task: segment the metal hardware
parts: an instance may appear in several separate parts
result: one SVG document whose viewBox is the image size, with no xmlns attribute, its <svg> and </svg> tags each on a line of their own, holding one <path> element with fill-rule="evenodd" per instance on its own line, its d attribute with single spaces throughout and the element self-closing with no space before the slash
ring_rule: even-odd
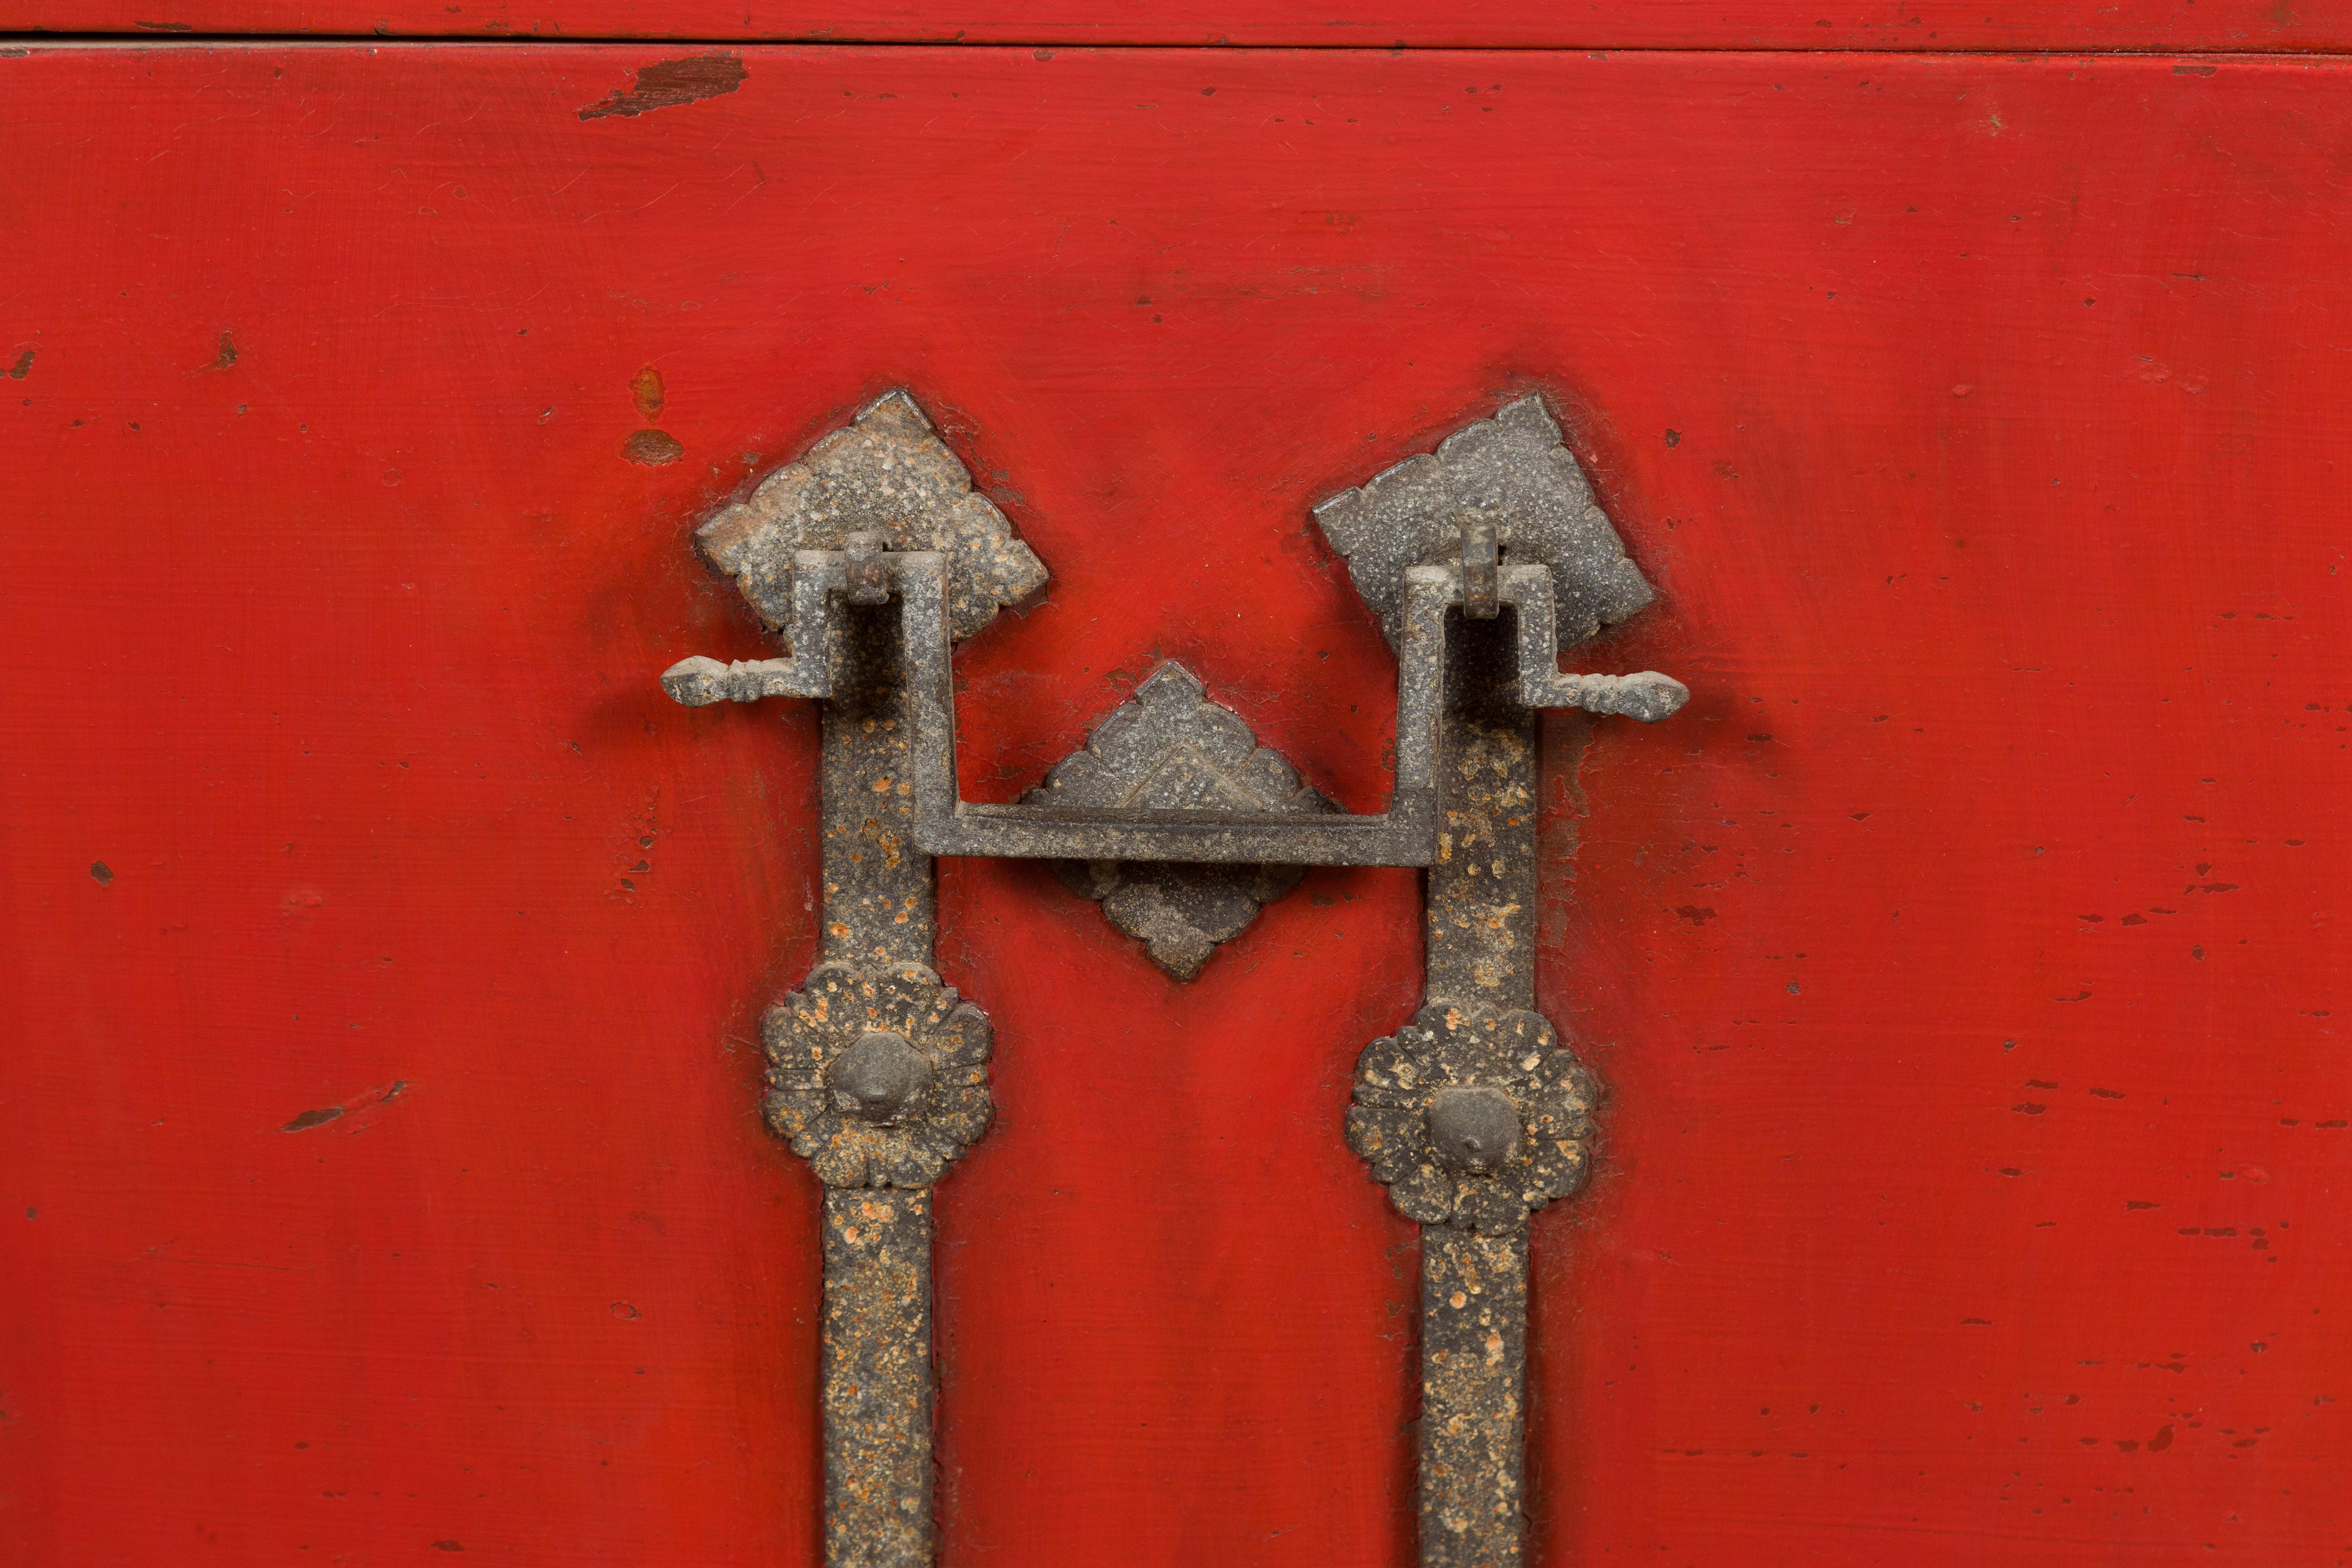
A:
<svg viewBox="0 0 2352 1568">
<path fill-rule="evenodd" d="M 862 531 L 850 534 L 845 543 L 843 555 L 844 597 L 851 605 L 872 606 L 887 602 L 887 581 L 879 558 L 885 546 L 885 536 L 877 531 Z"/>
<path fill-rule="evenodd" d="M 763 1024 L 763 1042 L 770 1065 L 765 1109 L 768 1121 L 828 1187 L 926 1188 L 939 1178 L 946 1165 L 985 1131 L 993 1113 L 986 1077 L 992 1032 L 986 1016 L 919 963 L 874 968 L 836 963 L 819 965 L 799 991 L 769 1010 Z"/>
<path fill-rule="evenodd" d="M 1529 1212 L 1576 1190 L 1584 1183 L 1596 1097 L 1590 1076 L 1539 1015 L 1528 1010 L 1430 1004 L 1395 1035 L 1373 1042 L 1360 1058 L 1347 1128 L 1349 1143 L 1370 1164 L 1400 1212 L 1421 1224 L 1459 1224 L 1494 1237 L 1517 1233 Z"/>
<path fill-rule="evenodd" d="M 1410 457 L 1360 486 L 1318 504 L 1314 515 L 1332 546 L 1348 558 L 1354 584 L 1367 605 L 1381 616 L 1391 644 L 1402 654 L 1406 587 L 1412 566 L 1461 561 L 1466 542 L 1465 517 L 1491 521 L 1513 563 L 1543 567 L 1559 592 L 1558 647 L 1562 649 L 1628 617 L 1653 601 L 1653 592 L 1631 560 L 1540 397 L 1528 395 L 1447 437 L 1433 453 Z"/>
<path fill-rule="evenodd" d="M 845 552 L 857 534 L 877 534 L 877 550 L 942 552 L 949 559 L 942 616 L 954 641 L 984 629 L 1003 606 L 1019 603 L 1044 586 L 1046 571 L 992 502 L 971 489 L 969 474 L 907 392 L 894 389 L 863 408 L 850 425 L 824 437 L 803 457 L 763 479 L 747 501 L 724 508 L 698 531 L 698 543 L 708 560 L 730 575 L 771 630 L 803 624 L 794 574 L 799 552 Z M 860 591 L 872 594 L 871 577 L 861 579 Z"/>
<path fill-rule="evenodd" d="M 968 803 L 957 796 L 954 711 L 946 611 L 950 560 L 936 551 L 884 554 L 877 562 L 900 607 L 901 652 L 912 692 L 912 756 L 916 840 L 930 854 L 1042 858 L 1406 866 L 1427 866 L 1437 850 L 1435 775 L 1449 609 L 1465 604 L 1462 565 L 1414 565 L 1404 571 L 1397 616 L 1400 657 L 1396 783 L 1387 812 L 1374 816 L 1293 810 L 1156 810 L 1124 806 L 1066 805 L 1051 795 L 1016 805 Z M 703 657 L 684 659 L 663 674 L 665 689 L 688 706 L 773 696 L 827 697 L 836 678 L 848 567 L 845 552 L 803 551 L 793 556 L 789 658 L 721 664 Z M 1496 572 L 1498 599 L 1517 608 L 1517 685 L 1526 706 L 1572 707 L 1654 721 L 1673 713 L 1688 696 L 1682 684 L 1654 671 L 1622 677 L 1563 674 L 1550 646 L 1555 616 L 1550 573 L 1539 565 L 1508 565 Z"/>
<path fill-rule="evenodd" d="M 828 962 L 811 973 L 803 989 L 768 1011 L 762 1032 L 769 1063 L 766 1119 L 824 1184 L 824 1293 L 821 1362 L 828 1563 L 912 1567 L 930 1561 L 933 1385 L 929 1354 L 930 1187 L 955 1156 L 984 1132 L 993 1114 L 986 1077 L 992 1034 L 987 1016 L 917 963 L 876 967 Z M 835 881 L 827 877 L 828 951 L 856 941 L 855 922 L 832 922 Z M 929 947 L 929 898 L 918 899 L 919 922 L 906 894 L 887 919 L 919 926 Z M 887 836 L 860 834 L 854 858 L 875 852 Z M 855 900 L 882 917 L 890 900 Z M 910 869 L 904 856 L 885 872 Z"/>
<path fill-rule="evenodd" d="M 731 664 L 688 658 L 661 677 L 669 695 L 688 706 L 781 696 L 824 699 L 824 940 L 819 968 L 767 1017 L 768 1120 L 825 1184 L 824 1354 L 827 1563 L 915 1568 L 931 1559 L 930 1185 L 990 1122 L 988 1019 L 931 973 L 933 854 L 1047 858 L 1171 973 L 1184 979 L 1310 865 L 1425 865 L 1426 1002 L 1412 1022 L 1361 1053 L 1346 1137 L 1422 1235 L 1421 1563 L 1427 1568 L 1494 1568 L 1520 1562 L 1528 1214 L 1587 1180 L 1599 1089 L 1534 1006 L 1536 710 L 1551 706 L 1660 721 L 1689 696 L 1668 676 L 1567 674 L 1559 651 L 1652 599 L 1539 399 L 1527 397 L 1315 510 L 1399 657 L 1396 784 L 1385 813 L 1341 814 L 1178 666 L 1165 666 L 1017 805 L 958 798 L 950 647 L 1044 583 L 1044 571 L 903 392 L 888 394 L 700 530 L 702 547 L 789 645 L 788 657 Z"/>
<path fill-rule="evenodd" d="M 1463 513 L 1459 524 L 1460 555 L 1464 576 L 1463 611 L 1467 618 L 1484 620 L 1494 619 L 1500 612 L 1499 583 L 1500 549 L 1495 520 L 1484 511 L 1473 510 Z"/>
<path fill-rule="evenodd" d="M 874 1191 L 827 1187 L 822 1219 L 824 1273 L 820 1360 L 824 1427 L 825 1561 L 830 1568 L 928 1568 L 933 1558 L 934 1521 L 932 1443 L 936 1388 L 931 1360 L 931 1193 L 929 1189 Z"/>
<path fill-rule="evenodd" d="M 1423 1226 L 1421 1317 L 1423 1409 L 1419 1428 L 1423 1568 L 1510 1563 L 1519 1559 L 1528 1213 L 1580 1187 L 1587 1178 L 1598 1093 L 1590 1076 L 1539 1015 L 1523 1008 L 1496 1009 L 1432 1001 L 1404 1029 L 1367 1047 L 1359 1062 L 1346 1135 L 1400 1211 Z"/>
<path fill-rule="evenodd" d="M 1084 748 L 1057 764 L 1024 802 L 1116 808 L 1158 814 L 1221 809 L 1290 815 L 1334 813 L 1338 810 L 1275 751 L 1262 747 L 1239 716 L 1208 700 L 1201 682 L 1180 665 L 1169 662 L 1139 686 L 1134 697 L 1094 728 Z M 1144 942 L 1153 963 L 1177 980 L 1192 980 L 1220 944 L 1244 931 L 1262 907 L 1292 889 L 1305 874 L 1299 866 L 1211 864 L 1096 859 L 1055 861 L 1055 870 L 1072 889 L 1101 903 L 1104 914 L 1123 932 Z"/>
</svg>

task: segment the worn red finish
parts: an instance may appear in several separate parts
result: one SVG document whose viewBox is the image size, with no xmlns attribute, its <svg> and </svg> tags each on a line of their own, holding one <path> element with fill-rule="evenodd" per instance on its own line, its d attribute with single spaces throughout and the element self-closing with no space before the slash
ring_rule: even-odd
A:
<svg viewBox="0 0 2352 1568">
<path fill-rule="evenodd" d="M 0 0 L 0 31 L 498 37 L 548 41 L 611 38 L 1351 47 L 1916 49 L 2342 49 L 2352 46 L 2352 20 L 2339 5 L 2288 0 L 1907 0 L 1898 5 L 1859 0 L 1611 0 L 1606 4 L 1505 0 L 1470 6 L 1433 0 L 1368 0 L 1338 7 L 1307 0 L 1127 0 L 955 5 L 933 0 L 835 0 L 822 5 L 766 0 Z"/>
<path fill-rule="evenodd" d="M 653 680 L 679 654 L 757 655 L 762 639 L 687 542 L 709 506 L 894 383 L 912 386 L 1055 574 L 1047 602 L 961 650 L 967 795 L 1013 798 L 1162 658 L 1181 658 L 1322 787 L 1360 810 L 1381 800 L 1393 666 L 1306 509 L 1527 387 L 1549 392 L 1661 601 L 1588 662 L 1682 675 L 1694 701 L 1657 729 L 1564 719 L 1548 729 L 1545 1003 L 1612 1090 L 1597 1181 L 1538 1222 L 1531 1487 L 1541 1563 L 2323 1564 L 2347 1556 L 2347 1082 L 2340 1037 L 2348 647 L 2344 548 L 2352 79 L 2332 60 L 743 48 L 731 91 L 584 119 L 676 47 L 45 47 L 1 61 L 4 426 L 0 948 L 0 1559 L 22 1564 L 268 1563 L 805 1563 L 815 1560 L 815 1186 L 758 1121 L 756 1016 L 811 959 L 814 719 L 803 706 L 684 711 Z M 1409 1563 L 1414 1242 L 1339 1137 L 1353 1056 L 1418 998 L 1415 874 L 1319 871 L 1181 986 L 1039 865 L 944 862 L 942 970 L 995 1018 L 1000 1124 L 939 1190 L 944 1557 L 948 1565 Z"/>
</svg>

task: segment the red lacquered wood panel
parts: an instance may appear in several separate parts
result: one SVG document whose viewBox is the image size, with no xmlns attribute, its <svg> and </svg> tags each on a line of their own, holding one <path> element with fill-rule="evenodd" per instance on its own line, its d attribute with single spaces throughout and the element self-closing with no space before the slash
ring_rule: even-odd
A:
<svg viewBox="0 0 2352 1568">
<path fill-rule="evenodd" d="M 815 1560 L 814 1185 L 758 1124 L 756 1016 L 812 954 L 813 718 L 803 707 L 683 711 L 652 680 L 682 652 L 752 657 L 762 639 L 687 546 L 705 510 L 890 384 L 910 384 L 1055 574 L 1046 602 L 961 649 L 967 794 L 1013 798 L 1161 658 L 1181 658 L 1325 789 L 1360 808 L 1381 798 L 1393 666 L 1305 509 L 1526 388 L 1549 393 L 1661 600 L 1590 662 L 1680 673 L 1697 696 L 1657 729 L 1563 720 L 1548 730 L 1545 1001 L 1613 1091 L 1595 1186 L 1538 1223 L 1532 1500 L 1541 1563 L 2325 1564 L 2346 1557 L 2348 1083 L 2340 1042 L 2347 668 L 2344 533 L 2352 93 L 2330 62 L 742 48 L 735 90 L 635 115 L 587 116 L 675 49 L 44 47 L 0 61 L 4 418 L 0 920 L 0 1559 L 31 1564 L 410 1561 L 782 1564 Z M 1352 1058 L 1419 994 L 1413 874 L 1320 871 L 1180 987 L 1036 865 L 944 864 L 942 969 L 996 1018 L 1000 1125 L 940 1190 L 944 1559 L 949 1565 L 1409 1563 L 1414 1241 L 1339 1137 Z"/>
<path fill-rule="evenodd" d="M 2352 47 L 2352 21 L 2339 6 L 2280 0 L 1910 0 L 1900 5 L 1842 0 L 1613 0 L 1607 5 L 1514 0 L 1467 7 L 1434 0 L 1364 0 L 1338 7 L 1294 0 L 1090 0 L 985 6 L 978 10 L 922 0 L 838 0 L 823 5 L 751 0 L 0 0 L 0 29 L 72 33 L 464 37 L 564 40 L 695 37 L 703 40 L 1358 47 L 1417 47 L 1531 48 L 2328 50 Z"/>
</svg>

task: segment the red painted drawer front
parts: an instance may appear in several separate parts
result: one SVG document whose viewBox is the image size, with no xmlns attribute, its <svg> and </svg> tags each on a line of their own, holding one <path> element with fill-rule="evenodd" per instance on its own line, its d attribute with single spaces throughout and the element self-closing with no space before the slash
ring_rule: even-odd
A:
<svg viewBox="0 0 2352 1568">
<path fill-rule="evenodd" d="M 1538 1223 L 1531 1500 L 1544 1563 L 2326 1563 L 2347 1553 L 2344 951 L 2331 922 L 2346 878 L 2348 82 L 2328 61 L 742 48 L 735 90 L 640 115 L 583 115 L 677 48 L 394 47 L 37 49 L 2 61 L 6 578 L 0 1187 L 0 1558 L 29 1564 L 233 1563 L 803 1563 L 815 1558 L 814 1184 L 758 1122 L 756 1017 L 811 960 L 814 724 L 807 709 L 680 710 L 652 678 L 684 652 L 756 657 L 764 642 L 687 538 L 707 508 L 892 384 L 912 386 L 1055 576 L 1047 602 L 962 648 L 967 795 L 1013 799 L 1160 659 L 1181 658 L 1321 787 L 1360 810 L 1383 795 L 1393 664 L 1306 509 L 1526 388 L 1548 392 L 1661 601 L 1591 662 L 1680 673 L 1697 696 L 1657 730 L 1562 720 L 1547 729 L 1545 1003 L 1611 1087 L 1598 1180 Z M 1414 874 L 1319 871 L 1181 986 L 1036 864 L 945 861 L 942 970 L 995 1017 L 1000 1124 L 939 1190 L 943 1556 L 950 1566 L 1409 1562 L 1413 1237 L 1339 1137 L 1353 1057 L 1419 997 Z"/>
<path fill-rule="evenodd" d="M 2106 0 L 2094 6 L 2065 0 L 1909 0 L 1900 6 L 1851 0 L 1612 0 L 1607 5 L 1505 0 L 1470 7 L 1431 0 L 1375 0 L 1338 7 L 1310 0 L 1020 0 L 968 9 L 928 0 L 0 0 L 0 28 L 24 31 L 380 37 L 478 37 L 549 41 L 617 38 L 1123 45 L 1604 48 L 2317 50 L 2352 47 L 2352 22 L 2338 6 L 2266 0 Z"/>
</svg>

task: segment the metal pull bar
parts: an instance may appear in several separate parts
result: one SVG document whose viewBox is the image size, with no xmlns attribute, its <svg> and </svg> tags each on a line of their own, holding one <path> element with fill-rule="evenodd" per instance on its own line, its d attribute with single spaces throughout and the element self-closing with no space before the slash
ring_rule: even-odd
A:
<svg viewBox="0 0 2352 1568">
<path fill-rule="evenodd" d="M 1406 649 L 1399 669 L 1397 775 L 1388 811 L 1381 815 L 1169 812 L 1036 804 L 990 805 L 963 802 L 957 792 L 952 687 L 945 638 L 929 636 L 940 588 L 936 575 L 919 573 L 899 579 L 908 593 L 901 622 L 916 718 L 917 840 L 931 854 L 1071 859 L 1304 865 L 1423 865 L 1429 861 L 1435 841 L 1433 780 L 1447 604 L 1459 599 L 1456 579 L 1432 573 L 1416 583 L 1408 598 Z"/>
<path fill-rule="evenodd" d="M 982 857 L 1295 865 L 1426 866 L 1436 849 L 1435 784 L 1449 610 L 1465 607 L 1465 568 L 1458 564 L 1414 566 L 1406 572 L 1400 621 L 1397 774 L 1388 811 L 1379 815 L 1176 812 L 1034 804 L 978 804 L 961 800 L 956 779 L 955 713 L 946 608 L 947 556 L 938 552 L 868 552 L 855 564 L 869 584 L 869 597 L 898 597 L 902 657 L 912 700 L 916 840 L 928 853 Z M 699 657 L 681 660 L 662 676 L 665 690 L 688 706 L 780 696 L 822 699 L 831 694 L 853 562 L 849 552 L 801 552 L 793 556 L 792 658 L 725 665 Z M 1654 671 L 1622 677 L 1562 674 L 1556 666 L 1552 574 L 1542 566 L 1511 566 L 1495 574 L 1497 600 L 1517 608 L 1518 697 L 1529 708 L 1578 708 L 1655 721 L 1678 710 L 1689 694 L 1681 683 Z"/>
</svg>

